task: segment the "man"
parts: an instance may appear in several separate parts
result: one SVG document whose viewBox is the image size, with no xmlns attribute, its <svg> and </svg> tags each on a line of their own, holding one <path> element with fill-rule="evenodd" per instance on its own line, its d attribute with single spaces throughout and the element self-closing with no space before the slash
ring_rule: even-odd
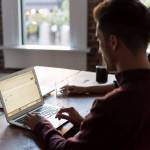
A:
<svg viewBox="0 0 150 150">
<path fill-rule="evenodd" d="M 47 120 L 42 117 L 35 114 L 29 114 L 27 120 L 27 124 L 36 134 L 42 138 L 46 145 L 46 148 L 52 150 L 94 150 L 98 149 L 107 150 L 150 150 L 150 93 L 150 67 L 146 53 L 146 51 L 150 37 L 150 15 L 146 7 L 137 0 L 106 0 L 99 4 L 94 10 L 94 16 L 96 23 L 96 34 L 102 51 L 101 52 L 107 64 L 108 70 L 117 72 L 116 76 L 119 86 L 119 87 L 106 95 L 96 100 L 93 105 L 89 114 L 84 119 L 72 108 L 64 108 L 59 111 L 56 117 L 60 119 L 65 118 L 67 119 L 75 125 L 80 127 L 78 134 L 73 137 L 66 139 L 59 134 Z M 64 112 L 69 114 L 65 116 Z"/>
</svg>

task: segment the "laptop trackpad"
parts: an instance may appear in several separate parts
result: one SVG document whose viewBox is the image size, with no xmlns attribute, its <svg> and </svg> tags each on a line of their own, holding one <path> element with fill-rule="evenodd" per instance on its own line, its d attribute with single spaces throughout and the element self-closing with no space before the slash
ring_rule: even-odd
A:
<svg viewBox="0 0 150 150">
<path fill-rule="evenodd" d="M 55 128 L 61 127 L 63 125 L 68 122 L 68 121 L 64 119 L 58 120 L 59 119 L 55 118 L 55 115 L 54 115 L 49 118 L 47 118 Z"/>
</svg>

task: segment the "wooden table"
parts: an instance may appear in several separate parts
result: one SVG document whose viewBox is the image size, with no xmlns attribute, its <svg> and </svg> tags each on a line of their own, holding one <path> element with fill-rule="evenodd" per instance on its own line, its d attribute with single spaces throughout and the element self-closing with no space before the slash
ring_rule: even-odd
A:
<svg viewBox="0 0 150 150">
<path fill-rule="evenodd" d="M 35 70 L 41 87 L 40 87 L 43 94 L 44 95 L 52 91 L 50 95 L 46 97 L 46 98 L 45 102 L 48 103 L 60 106 L 67 107 L 74 107 L 84 116 L 89 112 L 92 104 L 96 96 L 89 96 L 71 97 L 67 97 L 57 98 L 54 90 L 55 88 L 55 83 L 56 81 L 62 83 L 64 82 L 62 81 L 68 80 L 70 85 L 71 84 L 88 86 L 91 85 L 95 85 L 99 84 L 95 82 L 95 73 L 76 70 L 72 70 L 56 68 L 44 67 L 36 67 Z M 5 118 L 4 114 L 0 114 L 0 150 L 37 150 L 44 149 L 44 147 L 43 143 L 39 141 L 37 137 L 36 137 L 29 131 L 16 127 L 10 126 L 7 122 Z M 70 129 L 71 129 L 73 124 L 69 123 L 60 129 L 61 134 L 67 134 Z M 109 76 L 109 82 L 113 81 L 114 80 L 114 76 L 110 75 Z"/>
</svg>

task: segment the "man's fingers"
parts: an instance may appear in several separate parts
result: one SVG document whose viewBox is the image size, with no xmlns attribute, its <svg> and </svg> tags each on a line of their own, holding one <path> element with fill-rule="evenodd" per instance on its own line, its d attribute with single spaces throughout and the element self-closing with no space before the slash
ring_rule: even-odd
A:
<svg viewBox="0 0 150 150">
<path fill-rule="evenodd" d="M 41 116 L 40 113 L 36 112 L 31 113 L 32 115 L 33 117 L 33 115 L 36 116 Z"/>
<path fill-rule="evenodd" d="M 61 108 L 58 112 L 58 114 L 60 114 L 64 112 L 67 112 L 68 108 Z"/>
<path fill-rule="evenodd" d="M 71 92 L 66 89 L 61 89 L 60 92 L 65 95 L 67 95 Z"/>
<path fill-rule="evenodd" d="M 27 113 L 27 117 L 32 117 L 34 115 L 31 113 Z"/>
<path fill-rule="evenodd" d="M 69 87 L 68 85 L 64 85 L 66 86 L 62 86 L 61 89 L 65 89 Z"/>
<path fill-rule="evenodd" d="M 71 93 L 74 89 L 74 86 L 70 86 L 66 85 L 67 86 L 64 86 L 60 89 L 64 91 L 70 91 Z"/>
<path fill-rule="evenodd" d="M 63 114 L 58 114 L 60 115 L 57 115 L 56 119 L 57 117 L 60 121 L 60 119 L 65 119 L 69 121 L 71 121 L 70 117 L 67 115 Z"/>
<path fill-rule="evenodd" d="M 26 121 L 30 120 L 31 118 L 35 117 L 35 114 L 28 113 L 25 118 Z"/>
<path fill-rule="evenodd" d="M 58 112 L 58 114 L 65 113 L 65 112 L 68 113 L 73 112 L 71 111 L 75 108 L 71 107 L 68 107 L 70 108 L 61 108 Z"/>
<path fill-rule="evenodd" d="M 74 108 L 72 107 L 68 107 L 70 108 L 62 108 L 57 112 L 56 117 L 57 118 L 59 117 L 57 116 L 63 115 L 67 115 L 67 116 L 71 115 L 74 110 Z"/>
<path fill-rule="evenodd" d="M 68 96 L 72 94 L 78 94 L 78 91 L 76 86 L 72 86 L 70 85 L 68 86 L 69 85 L 62 87 L 60 91 L 64 96 Z"/>
<path fill-rule="evenodd" d="M 27 113 L 26 117 L 25 118 L 25 122 L 28 122 L 32 117 L 32 119 L 36 117 L 40 117 L 39 113 Z"/>
<path fill-rule="evenodd" d="M 27 115 L 24 120 L 24 124 L 26 125 L 30 124 L 32 116 L 31 114 L 27 114 Z"/>
</svg>

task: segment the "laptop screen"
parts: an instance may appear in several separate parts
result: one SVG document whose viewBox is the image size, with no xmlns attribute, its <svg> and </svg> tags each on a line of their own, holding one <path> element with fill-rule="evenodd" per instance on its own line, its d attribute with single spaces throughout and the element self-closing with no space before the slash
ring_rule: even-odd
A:
<svg viewBox="0 0 150 150">
<path fill-rule="evenodd" d="M 12 116 L 21 111 L 22 111 L 27 108 L 32 106 L 41 101 L 41 99 L 38 87 L 36 83 L 35 77 L 33 72 L 31 71 L 23 73 L 22 73 L 13 77 L 6 79 L 2 81 L 0 81 L 1 94 L 3 99 L 3 102 L 5 106 L 8 117 Z"/>
</svg>

